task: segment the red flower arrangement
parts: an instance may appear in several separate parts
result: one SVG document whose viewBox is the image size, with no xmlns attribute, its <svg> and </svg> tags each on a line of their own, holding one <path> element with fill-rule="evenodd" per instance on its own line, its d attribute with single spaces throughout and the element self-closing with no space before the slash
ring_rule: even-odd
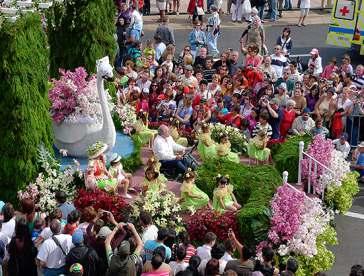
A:
<svg viewBox="0 0 364 276">
<path fill-rule="evenodd" d="M 196 241 L 203 241 L 204 237 L 207 232 L 211 232 L 215 233 L 220 240 L 224 240 L 228 238 L 228 230 L 231 228 L 237 234 L 237 225 L 236 212 L 226 212 L 222 214 L 216 212 L 210 209 L 205 208 L 199 210 L 191 216 L 184 217 L 184 222 L 186 225 L 186 229 L 190 236 L 191 240 Z"/>
<path fill-rule="evenodd" d="M 111 212 L 114 216 L 116 221 L 120 222 L 125 221 L 129 217 L 130 209 L 129 205 L 121 196 L 117 195 L 112 195 L 100 190 L 92 191 L 88 191 L 84 189 L 79 189 L 74 202 L 75 207 L 82 210 L 84 208 L 88 206 L 93 206 L 95 210 L 102 209 Z"/>
</svg>

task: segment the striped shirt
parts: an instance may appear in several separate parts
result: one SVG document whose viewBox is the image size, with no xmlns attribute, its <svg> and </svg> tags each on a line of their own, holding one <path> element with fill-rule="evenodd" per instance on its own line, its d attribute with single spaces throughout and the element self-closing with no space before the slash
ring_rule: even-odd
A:
<svg viewBox="0 0 364 276">
<path fill-rule="evenodd" d="M 252 136 L 255 137 L 259 132 L 261 130 L 265 129 L 266 133 L 267 133 L 267 137 L 270 138 L 272 135 L 272 129 L 271 125 L 267 123 L 265 126 L 263 126 L 258 122 L 254 129 L 253 130 Z"/>
<path fill-rule="evenodd" d="M 360 89 L 364 87 L 364 75 L 363 75 L 359 77 L 355 76 L 353 80 L 353 84 L 358 88 L 356 89 Z"/>
</svg>

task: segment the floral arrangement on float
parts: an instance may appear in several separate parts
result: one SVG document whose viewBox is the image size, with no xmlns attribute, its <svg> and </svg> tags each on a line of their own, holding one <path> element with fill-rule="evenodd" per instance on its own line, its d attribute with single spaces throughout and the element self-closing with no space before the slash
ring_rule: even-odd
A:
<svg viewBox="0 0 364 276">
<path fill-rule="evenodd" d="M 136 111 L 134 107 L 129 104 L 122 104 L 124 105 L 119 105 L 116 107 L 116 111 L 119 117 L 121 126 L 124 133 L 124 134 L 131 135 L 132 132 L 134 128 L 134 126 L 137 121 Z"/>
<path fill-rule="evenodd" d="M 307 197 L 305 193 L 294 188 L 287 183 L 278 188 L 276 193 L 272 200 L 271 205 L 272 212 L 271 225 L 268 235 L 268 240 L 262 242 L 257 246 L 258 258 L 261 258 L 261 252 L 263 247 L 270 246 L 277 251 L 280 261 L 283 262 L 291 256 L 295 256 L 298 260 L 300 265 L 296 275 L 312 275 L 317 272 L 329 270 L 334 263 L 335 255 L 325 247 L 328 245 L 333 245 L 337 244 L 336 230 L 329 225 L 333 217 L 333 212 L 322 207 L 322 203 L 320 199 Z"/>
<path fill-rule="evenodd" d="M 321 166 L 317 166 L 316 173 L 313 164 L 311 167 L 311 173 L 308 159 L 303 159 L 302 164 L 302 174 L 305 179 L 311 178 L 311 183 L 314 188 L 315 193 L 320 194 L 325 193 L 324 201 L 333 209 L 341 213 L 347 212 L 352 207 L 352 199 L 359 191 L 358 183 L 357 181 L 358 173 L 350 171 L 350 163 L 344 158 L 342 153 L 334 149 L 334 145 L 330 139 L 326 139 L 321 135 L 316 135 L 310 145 L 308 146 L 307 153 L 314 158 L 327 167 L 329 170 L 325 169 Z"/>
<path fill-rule="evenodd" d="M 212 139 L 217 143 L 222 134 L 224 134 L 228 135 L 230 143 L 231 143 L 231 150 L 234 152 L 239 152 L 243 153 L 246 152 L 247 146 L 247 140 L 245 136 L 241 133 L 239 129 L 231 126 L 226 125 L 219 123 L 215 123 L 217 124 L 211 124 L 210 126 Z"/>
<path fill-rule="evenodd" d="M 63 122 L 66 123 L 83 123 L 87 124 L 100 123 L 102 122 L 102 111 L 98 95 L 95 76 L 90 76 L 89 77 L 84 67 L 79 67 L 74 70 L 75 71 L 59 69 L 60 79 L 53 79 L 51 83 L 51 88 L 49 92 L 49 99 L 51 103 L 51 108 L 50 110 L 53 121 L 59 124 Z"/>
<path fill-rule="evenodd" d="M 154 222 L 158 228 L 165 228 L 174 229 L 178 233 L 184 231 L 184 227 L 181 215 L 181 207 L 179 203 L 179 199 L 171 191 L 163 190 L 158 193 L 151 191 L 147 191 L 144 196 L 137 198 L 136 201 L 132 204 L 131 217 L 132 218 L 137 221 L 141 211 L 145 211 L 151 214 Z"/>
<path fill-rule="evenodd" d="M 41 145 L 38 152 L 39 156 L 38 159 L 41 170 L 36 179 L 35 182 L 31 183 L 23 190 L 18 191 L 18 199 L 21 200 L 25 198 L 31 198 L 39 206 L 41 210 L 47 214 L 50 214 L 58 206 L 55 197 L 55 193 L 58 191 L 65 191 L 67 198 L 71 202 L 74 198 L 76 187 L 76 182 L 84 177 L 79 165 L 78 160 L 74 160 L 74 165 L 70 166 L 63 170 L 60 169 L 60 165 L 58 161 L 52 157 L 50 153 Z"/>
</svg>

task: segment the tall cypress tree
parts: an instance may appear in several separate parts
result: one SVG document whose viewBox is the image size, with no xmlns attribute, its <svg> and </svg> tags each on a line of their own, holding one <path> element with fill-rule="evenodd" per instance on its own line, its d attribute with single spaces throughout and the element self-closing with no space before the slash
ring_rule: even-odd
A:
<svg viewBox="0 0 364 276">
<path fill-rule="evenodd" d="M 34 180 L 37 174 L 37 151 L 39 144 L 43 142 L 47 149 L 52 149 L 52 134 L 51 123 L 48 108 L 48 61 L 47 38 L 42 28 L 40 15 L 36 14 L 25 14 L 14 23 L 4 22 L 0 27 L 0 153 L 0 199 L 15 202 L 17 190 Z"/>
<path fill-rule="evenodd" d="M 62 3 L 55 3 L 52 8 L 48 10 L 48 32 L 50 48 L 50 75 L 53 77 L 58 76 L 58 68 L 73 69 L 80 66 L 84 66 L 89 73 L 96 71 L 95 61 L 107 55 L 112 59 L 115 54 L 116 43 L 113 35 L 115 32 L 114 20 L 115 22 L 115 8 L 113 0 L 66 0 Z"/>
</svg>

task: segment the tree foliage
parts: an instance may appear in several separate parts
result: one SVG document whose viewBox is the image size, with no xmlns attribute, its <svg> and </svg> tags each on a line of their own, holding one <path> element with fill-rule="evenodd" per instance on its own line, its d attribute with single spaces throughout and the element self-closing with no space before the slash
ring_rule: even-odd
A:
<svg viewBox="0 0 364 276">
<path fill-rule="evenodd" d="M 48 33 L 50 48 L 50 75 L 54 77 L 58 76 L 58 68 L 71 69 L 81 66 L 85 67 L 88 73 L 95 73 L 96 69 L 95 63 L 97 59 L 101 58 L 107 55 L 111 58 L 114 56 L 116 43 L 113 35 L 115 31 L 114 21 L 115 11 L 114 5 L 112 0 L 68 0 L 61 3 L 54 2 L 53 8 L 49 9 L 47 16 L 48 24 Z"/>
<path fill-rule="evenodd" d="M 0 142 L 0 181 L 1 185 L 0 198 L 4 200 L 15 201 L 17 191 L 33 180 L 37 173 L 37 153 L 38 147 L 42 142 L 50 151 L 52 147 L 52 134 L 50 117 L 48 111 L 49 104 L 47 97 L 48 85 L 47 81 L 48 55 L 46 36 L 42 28 L 40 15 L 35 14 L 25 14 L 14 23 L 4 22 L 0 29 L 0 128 L 1 137 Z"/>
</svg>

